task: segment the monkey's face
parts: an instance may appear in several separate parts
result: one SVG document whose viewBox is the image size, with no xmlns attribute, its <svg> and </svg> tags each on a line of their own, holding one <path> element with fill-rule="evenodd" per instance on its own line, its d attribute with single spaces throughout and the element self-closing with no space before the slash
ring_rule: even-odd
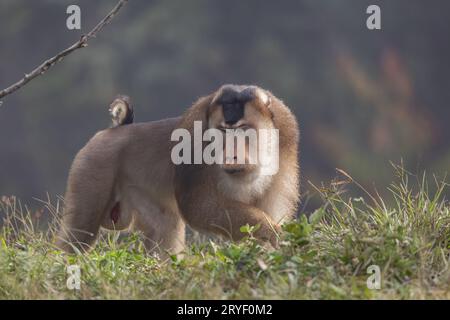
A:
<svg viewBox="0 0 450 320">
<path fill-rule="evenodd" d="M 274 129 L 270 107 L 271 99 L 269 93 L 255 86 L 247 86 L 225 85 L 217 91 L 208 110 L 208 129 L 217 129 L 222 132 L 223 144 L 223 162 L 220 166 L 227 173 L 234 176 L 241 176 L 247 173 L 258 171 L 260 164 L 258 160 L 259 156 L 259 142 L 261 129 Z"/>
</svg>

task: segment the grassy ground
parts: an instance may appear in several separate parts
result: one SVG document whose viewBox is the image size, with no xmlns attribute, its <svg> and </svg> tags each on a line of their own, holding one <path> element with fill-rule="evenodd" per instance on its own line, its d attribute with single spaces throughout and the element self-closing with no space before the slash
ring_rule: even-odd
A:
<svg viewBox="0 0 450 320">
<path fill-rule="evenodd" d="M 431 197 L 425 182 L 414 180 L 400 168 L 396 168 L 398 181 L 389 187 L 393 200 L 389 206 L 381 197 L 348 198 L 339 190 L 341 183 L 335 183 L 326 188 L 316 188 L 323 198 L 323 205 L 307 219 L 304 215 L 297 221 L 284 225 L 285 232 L 280 236 L 280 249 L 270 250 L 261 246 L 251 238 L 252 227 L 245 226 L 242 231 L 248 233 L 248 239 L 238 244 L 219 241 L 193 239 L 183 258 L 173 257 L 164 261 L 145 254 L 138 233 L 120 237 L 117 233 L 103 233 L 96 248 L 90 254 L 69 256 L 58 251 L 52 246 L 53 228 L 43 231 L 38 231 L 27 213 L 14 199 L 5 198 L 0 203 L 0 211 L 8 215 L 0 234 L 0 299 L 179 299 L 183 298 L 202 299 L 232 299 L 247 298 L 254 299 L 422 299 L 429 298 L 450 299 L 450 206 L 442 197 L 448 185 L 437 182 L 437 190 Z M 79 264 L 81 272 L 81 290 L 69 290 L 66 286 L 68 265 Z M 372 265 L 380 266 L 382 287 L 378 290 L 367 288 L 367 268 Z M 352 179 L 341 172 L 346 180 Z M 50 207 L 53 212 L 59 208 Z"/>
</svg>

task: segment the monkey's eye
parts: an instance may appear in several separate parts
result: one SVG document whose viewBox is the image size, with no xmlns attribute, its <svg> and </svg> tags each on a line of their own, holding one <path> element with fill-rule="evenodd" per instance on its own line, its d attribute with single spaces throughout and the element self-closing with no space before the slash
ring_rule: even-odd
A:
<svg viewBox="0 0 450 320">
<path fill-rule="evenodd" d="M 240 129 L 245 131 L 251 128 L 249 125 L 245 124 L 241 125 L 236 129 Z"/>
</svg>

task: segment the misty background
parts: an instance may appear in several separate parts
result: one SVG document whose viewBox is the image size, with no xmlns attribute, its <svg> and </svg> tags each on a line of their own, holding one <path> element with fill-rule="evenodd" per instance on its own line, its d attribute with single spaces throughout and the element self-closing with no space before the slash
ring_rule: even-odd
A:
<svg viewBox="0 0 450 320">
<path fill-rule="evenodd" d="M 443 177 L 450 167 L 450 85 L 450 1 L 399 0 L 395 1 L 332 0 L 262 1 L 141 1 L 131 0 L 88 46 L 73 53 L 43 76 L 36 79 L 20 90 L 4 98 L 0 111 L 0 195 L 14 195 L 31 206 L 39 204 L 32 198 L 62 195 L 71 162 L 76 153 L 97 131 L 111 125 L 107 107 L 117 93 L 131 95 L 135 108 L 135 122 L 178 116 L 199 97 L 211 93 L 224 83 L 255 84 L 271 91 L 285 102 L 297 115 L 301 130 L 302 190 L 309 190 L 308 179 L 316 184 L 329 181 L 337 175 L 335 168 L 343 169 L 364 186 L 384 190 L 394 177 L 390 161 L 397 163 L 402 159 L 407 169 L 416 172 L 426 171 Z M 110 11 L 117 1 L 0 0 L 0 89 L 7 87 L 42 62 L 73 43 L 90 30 Z M 366 28 L 366 9 L 371 3 L 381 6 L 382 29 L 371 31 Z M 66 9 L 71 3 L 81 6 L 82 30 L 68 30 Z"/>
</svg>

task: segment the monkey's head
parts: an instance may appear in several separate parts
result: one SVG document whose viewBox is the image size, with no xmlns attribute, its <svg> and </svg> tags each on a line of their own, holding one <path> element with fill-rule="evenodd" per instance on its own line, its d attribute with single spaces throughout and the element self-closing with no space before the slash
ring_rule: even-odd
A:
<svg viewBox="0 0 450 320">
<path fill-rule="evenodd" d="M 134 117 L 134 113 L 130 97 L 123 95 L 118 95 L 110 105 L 109 107 L 109 111 L 112 118 L 113 126 L 114 127 L 127 124 L 133 123 Z"/>
<path fill-rule="evenodd" d="M 219 129 L 223 134 L 223 151 L 224 163 L 220 165 L 223 170 L 231 176 L 238 177 L 246 174 L 250 172 L 256 172 L 260 167 L 259 159 L 260 153 L 258 141 L 261 137 L 260 136 L 261 129 L 274 129 L 273 116 L 271 109 L 271 102 L 272 98 L 270 93 L 256 86 L 236 85 L 224 85 L 214 94 L 211 103 L 208 108 L 207 115 L 207 120 L 208 129 Z M 256 136 L 256 140 L 250 140 Z"/>
</svg>

